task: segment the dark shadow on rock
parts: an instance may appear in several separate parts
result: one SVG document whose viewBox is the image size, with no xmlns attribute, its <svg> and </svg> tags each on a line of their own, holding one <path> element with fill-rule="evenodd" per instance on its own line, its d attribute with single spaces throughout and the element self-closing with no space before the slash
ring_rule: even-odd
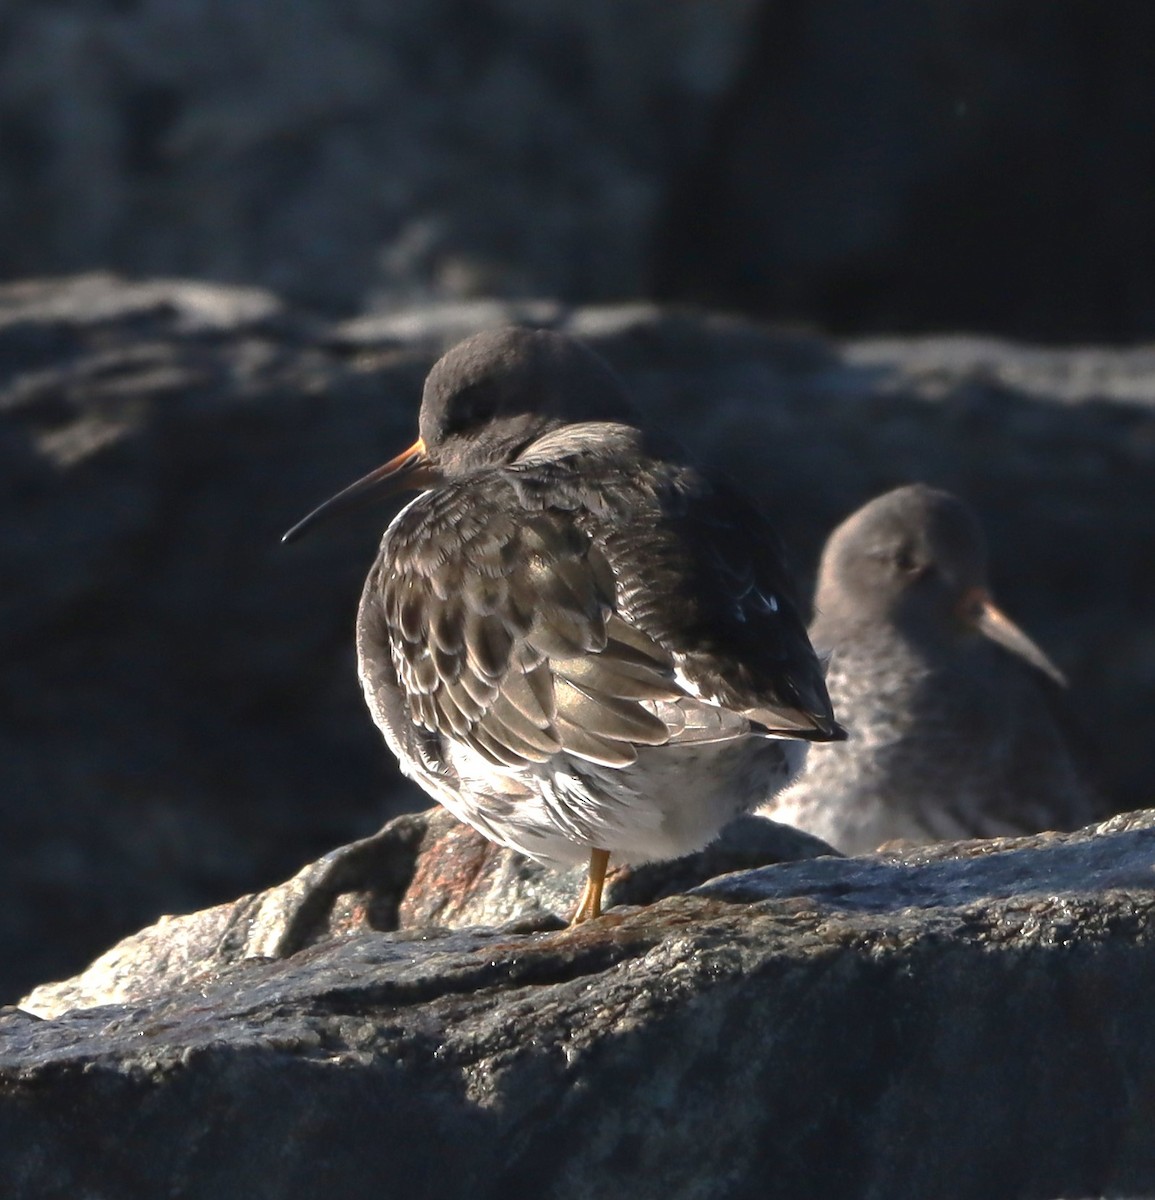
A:
<svg viewBox="0 0 1155 1200">
<path fill-rule="evenodd" d="M 712 127 L 680 179 L 670 187 L 654 241 L 654 293 L 659 299 L 689 301 L 849 332 L 966 329 L 1032 339 L 1120 341 L 1149 338 L 1155 328 L 1155 242 L 1148 216 L 1155 166 L 1142 146 L 1142 129 L 1155 115 L 1145 52 L 1155 31 L 1151 9 L 1139 0 L 1129 0 L 1108 10 L 1073 4 L 1005 3 L 992 10 L 956 2 L 912 9 L 903 3 L 813 5 L 789 0 L 761 5 L 746 47 L 746 62 L 713 112 Z"/>
</svg>

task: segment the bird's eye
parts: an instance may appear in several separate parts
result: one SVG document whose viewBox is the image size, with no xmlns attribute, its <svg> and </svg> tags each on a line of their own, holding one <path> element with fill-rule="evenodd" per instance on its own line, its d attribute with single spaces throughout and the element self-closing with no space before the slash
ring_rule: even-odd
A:
<svg viewBox="0 0 1155 1200">
<path fill-rule="evenodd" d="M 898 570 L 906 574 L 916 574 L 920 569 L 920 565 L 910 546 L 900 546 L 895 553 L 893 561 Z"/>
<path fill-rule="evenodd" d="M 499 399 L 498 390 L 486 382 L 479 382 L 463 389 L 454 396 L 447 417 L 445 432 L 449 434 L 477 427 L 489 421 L 497 414 Z"/>
</svg>

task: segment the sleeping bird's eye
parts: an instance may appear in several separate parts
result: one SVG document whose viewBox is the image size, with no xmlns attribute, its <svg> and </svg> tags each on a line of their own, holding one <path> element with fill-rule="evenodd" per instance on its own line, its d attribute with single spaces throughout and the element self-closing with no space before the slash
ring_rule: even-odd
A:
<svg viewBox="0 0 1155 1200">
<path fill-rule="evenodd" d="M 480 382 L 462 390 L 455 395 L 446 422 L 446 433 L 450 434 L 479 426 L 489 421 L 497 414 L 499 397 L 498 390 L 486 382 Z"/>
</svg>

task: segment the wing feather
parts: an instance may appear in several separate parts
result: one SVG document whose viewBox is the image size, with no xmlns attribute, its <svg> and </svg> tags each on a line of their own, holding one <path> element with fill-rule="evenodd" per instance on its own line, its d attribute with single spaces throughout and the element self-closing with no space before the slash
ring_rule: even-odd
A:
<svg viewBox="0 0 1155 1200">
<path fill-rule="evenodd" d="M 569 509 L 519 513 L 515 506 L 489 504 L 460 488 L 429 502 L 415 501 L 389 529 L 385 549 L 393 568 L 379 577 L 394 664 L 412 719 L 424 728 L 471 747 L 490 762 L 512 769 L 546 761 L 562 751 L 606 766 L 623 767 L 636 760 L 637 746 L 665 744 L 670 729 L 652 709 L 653 702 L 681 696 L 670 653 L 617 615 L 616 575 L 606 556 Z"/>
<path fill-rule="evenodd" d="M 751 506 L 687 468 L 670 468 L 668 477 L 637 484 L 619 474 L 599 495 L 597 511 L 584 506 L 571 468 L 542 462 L 524 470 L 494 468 L 492 478 L 463 480 L 424 494 L 402 511 L 386 534 L 379 585 L 394 666 L 412 721 L 514 772 L 563 752 L 609 767 L 629 766 L 641 746 L 724 740 L 756 733 L 808 737 L 838 737 L 818 662 L 798 614 L 775 535 Z"/>
</svg>

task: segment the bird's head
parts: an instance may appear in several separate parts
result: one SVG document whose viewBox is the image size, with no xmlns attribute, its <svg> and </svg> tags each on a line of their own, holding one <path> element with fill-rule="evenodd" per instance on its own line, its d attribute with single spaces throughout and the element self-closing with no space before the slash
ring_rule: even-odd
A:
<svg viewBox="0 0 1155 1200">
<path fill-rule="evenodd" d="M 446 476 L 511 461 L 520 451 L 543 434 L 567 424 L 592 421 L 631 422 L 633 414 L 622 383 L 608 365 L 585 345 L 561 333 L 514 327 L 481 333 L 455 346 L 434 365 L 425 382 L 419 421 L 420 441 L 429 460 Z"/>
<path fill-rule="evenodd" d="M 834 627 L 888 623 L 909 634 L 945 641 L 981 635 L 991 639 L 1062 684 L 1064 676 L 1037 645 L 995 605 L 988 588 L 986 542 L 975 514 L 965 502 L 945 491 L 917 484 L 897 488 L 869 502 L 844 521 L 828 539 L 821 561 L 815 607 Z"/>
<path fill-rule="evenodd" d="M 632 422 L 634 416 L 622 382 L 597 354 L 572 338 L 556 332 L 512 327 L 480 333 L 456 345 L 434 364 L 425 382 L 419 417 L 419 437 L 410 447 L 319 506 L 283 536 L 293 541 L 316 523 L 372 500 L 404 490 L 422 490 L 478 469 L 511 462 L 522 450 L 544 434 L 568 424 L 596 421 Z"/>
</svg>

